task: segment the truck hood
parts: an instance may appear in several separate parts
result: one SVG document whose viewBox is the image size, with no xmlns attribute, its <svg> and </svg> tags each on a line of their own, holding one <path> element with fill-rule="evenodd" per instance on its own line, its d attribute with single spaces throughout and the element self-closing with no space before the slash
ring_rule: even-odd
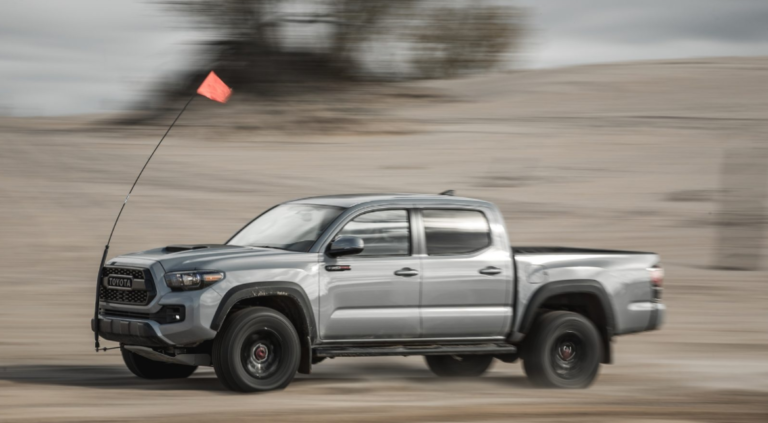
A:
<svg viewBox="0 0 768 423">
<path fill-rule="evenodd" d="M 125 255 L 112 259 L 109 263 L 119 263 L 121 258 L 147 260 L 160 263 L 166 272 L 200 269 L 221 270 L 228 270 L 224 268 L 238 267 L 236 263 L 251 262 L 255 259 L 277 259 L 284 256 L 300 254 L 296 252 L 267 248 L 246 247 L 229 245 L 204 244 L 196 245 L 174 245 Z"/>
</svg>

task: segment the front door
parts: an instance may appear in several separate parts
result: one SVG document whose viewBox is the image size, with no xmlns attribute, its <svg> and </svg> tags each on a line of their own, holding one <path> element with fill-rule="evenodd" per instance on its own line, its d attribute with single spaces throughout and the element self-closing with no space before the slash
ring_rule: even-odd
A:
<svg viewBox="0 0 768 423">
<path fill-rule="evenodd" d="M 364 239 L 364 250 L 361 254 L 334 258 L 324 255 L 324 262 L 321 267 L 320 324 L 320 336 L 323 341 L 341 340 L 345 341 L 415 338 L 419 336 L 420 325 L 419 310 L 419 295 L 421 276 L 420 260 L 412 255 L 411 213 L 405 209 L 387 209 L 363 212 L 351 219 L 336 236 L 354 236 Z"/>
<path fill-rule="evenodd" d="M 504 336 L 510 325 L 512 313 L 512 291 L 513 269 L 509 246 L 495 245 L 504 241 L 492 237 L 488 217 L 482 210 L 457 209 L 425 209 L 420 211 L 424 233 L 425 255 L 422 260 L 423 278 L 421 309 L 422 323 L 422 338 L 485 338 Z"/>
</svg>

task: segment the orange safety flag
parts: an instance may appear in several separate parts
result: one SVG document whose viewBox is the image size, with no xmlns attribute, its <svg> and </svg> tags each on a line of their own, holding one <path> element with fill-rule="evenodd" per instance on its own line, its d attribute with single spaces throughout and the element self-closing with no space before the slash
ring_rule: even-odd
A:
<svg viewBox="0 0 768 423">
<path fill-rule="evenodd" d="M 231 95 L 232 91 L 212 70 L 205 80 L 198 89 L 197 93 L 217 102 L 226 103 Z"/>
</svg>

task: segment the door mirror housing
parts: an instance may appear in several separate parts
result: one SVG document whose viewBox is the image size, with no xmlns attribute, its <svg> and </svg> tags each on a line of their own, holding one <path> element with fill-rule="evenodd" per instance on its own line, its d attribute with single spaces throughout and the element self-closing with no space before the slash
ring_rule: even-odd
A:
<svg viewBox="0 0 768 423">
<path fill-rule="evenodd" d="M 352 236 L 341 236 L 337 238 L 330 244 L 327 252 L 329 256 L 334 257 L 353 255 L 363 252 L 364 248 L 364 242 L 361 238 Z"/>
</svg>

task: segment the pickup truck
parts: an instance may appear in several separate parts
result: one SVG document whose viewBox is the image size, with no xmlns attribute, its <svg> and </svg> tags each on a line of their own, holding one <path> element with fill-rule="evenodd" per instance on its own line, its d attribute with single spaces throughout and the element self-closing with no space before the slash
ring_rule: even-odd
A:
<svg viewBox="0 0 768 423">
<path fill-rule="evenodd" d="M 534 386 L 583 389 L 594 381 L 601 363 L 611 363 L 611 341 L 617 336 L 660 328 L 666 309 L 661 302 L 663 271 L 654 253 L 549 247 L 510 247 L 504 219 L 496 206 L 489 202 L 449 195 L 377 194 L 305 198 L 277 205 L 254 219 L 224 244 L 173 245 L 110 259 L 102 269 L 97 318 L 90 323 L 99 336 L 119 343 L 124 362 L 132 373 L 146 379 L 185 378 L 199 366 L 212 366 L 223 386 L 242 393 L 286 388 L 297 372 L 306 374 L 324 358 L 372 356 L 422 356 L 433 373 L 441 377 L 479 377 L 497 359 L 506 363 L 521 359 L 525 373 Z"/>
</svg>

